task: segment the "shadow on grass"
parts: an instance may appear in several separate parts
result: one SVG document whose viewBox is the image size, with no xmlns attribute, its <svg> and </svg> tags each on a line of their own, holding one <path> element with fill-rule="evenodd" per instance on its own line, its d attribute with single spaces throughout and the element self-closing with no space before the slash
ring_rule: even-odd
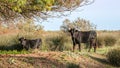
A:
<svg viewBox="0 0 120 68">
<path fill-rule="evenodd" d="M 100 58 L 89 55 L 90 58 L 99 62 L 107 65 L 114 66 L 112 65 L 107 61 L 108 60 L 104 58 Z"/>
<path fill-rule="evenodd" d="M 14 50 L 21 51 L 23 49 L 21 45 L 19 44 L 13 44 L 15 45 L 6 46 L 2 45 L 1 47 L 0 45 L 0 50 L 7 50 L 5 51 Z"/>
<path fill-rule="evenodd" d="M 99 62 L 104 64 L 109 65 L 116 68 L 120 68 L 120 66 L 115 65 L 111 63 L 106 59 L 103 59 L 92 56 L 89 55 L 89 57 Z"/>
</svg>

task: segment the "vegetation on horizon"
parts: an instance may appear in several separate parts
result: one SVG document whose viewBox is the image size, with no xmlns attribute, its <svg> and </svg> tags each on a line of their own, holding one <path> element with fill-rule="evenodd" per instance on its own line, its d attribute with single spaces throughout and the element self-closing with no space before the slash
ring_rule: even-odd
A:
<svg viewBox="0 0 120 68">
<path fill-rule="evenodd" d="M 62 29 L 60 30 L 66 31 L 70 28 L 76 28 L 77 30 L 84 31 L 96 30 L 96 24 L 95 26 L 92 22 L 91 24 L 90 21 L 84 19 L 78 18 L 77 19 L 77 20 L 71 22 L 69 19 L 65 19 L 63 22 L 63 23 L 60 28 Z"/>
</svg>

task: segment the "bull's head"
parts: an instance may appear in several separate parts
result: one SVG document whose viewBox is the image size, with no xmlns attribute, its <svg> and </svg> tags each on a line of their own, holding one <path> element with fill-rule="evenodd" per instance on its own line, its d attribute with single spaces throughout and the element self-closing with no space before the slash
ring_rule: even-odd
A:
<svg viewBox="0 0 120 68">
<path fill-rule="evenodd" d="M 72 36 L 75 32 L 79 31 L 74 28 L 69 28 L 68 30 L 71 34 Z"/>
<path fill-rule="evenodd" d="M 18 40 L 21 42 L 19 43 L 23 45 L 23 48 L 25 46 L 27 42 L 25 38 L 23 37 L 22 37 L 18 39 Z"/>
<path fill-rule="evenodd" d="M 90 39 L 95 39 L 97 37 L 97 33 L 94 31 L 90 31 Z"/>
</svg>

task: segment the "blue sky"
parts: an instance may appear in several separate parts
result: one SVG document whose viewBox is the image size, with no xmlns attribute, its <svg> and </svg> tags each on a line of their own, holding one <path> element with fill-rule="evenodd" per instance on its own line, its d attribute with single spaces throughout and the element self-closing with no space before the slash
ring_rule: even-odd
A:
<svg viewBox="0 0 120 68">
<path fill-rule="evenodd" d="M 69 16 L 60 18 L 52 18 L 48 19 L 48 22 L 42 22 L 42 26 L 43 25 L 45 30 L 60 30 L 60 26 L 61 26 L 63 21 L 66 19 L 74 20 L 78 18 L 78 17 L 88 20 L 92 23 L 93 23 L 97 25 L 97 30 L 120 30 L 120 0 L 94 0 L 96 1 L 92 4 L 87 6 L 81 7 L 77 9 L 73 12 Z"/>
</svg>

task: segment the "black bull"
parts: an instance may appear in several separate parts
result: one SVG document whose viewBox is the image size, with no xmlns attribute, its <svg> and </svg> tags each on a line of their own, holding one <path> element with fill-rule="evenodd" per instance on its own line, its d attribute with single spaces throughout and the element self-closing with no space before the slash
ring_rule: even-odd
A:
<svg viewBox="0 0 120 68">
<path fill-rule="evenodd" d="M 22 36 L 20 39 L 19 37 L 20 44 L 22 45 L 23 49 L 29 50 L 30 48 L 33 49 L 38 49 L 41 44 L 42 44 L 42 40 L 40 38 L 38 39 L 31 40 L 23 38 Z"/>
<path fill-rule="evenodd" d="M 91 48 L 94 47 L 94 52 L 96 52 L 97 42 L 97 33 L 94 31 L 79 31 L 74 29 L 70 29 L 69 32 L 71 33 L 71 37 L 73 42 L 73 52 L 75 48 L 75 46 L 77 43 L 79 47 L 79 51 L 81 51 L 81 43 L 89 43 L 90 46 L 88 52 L 90 52 Z"/>
</svg>

